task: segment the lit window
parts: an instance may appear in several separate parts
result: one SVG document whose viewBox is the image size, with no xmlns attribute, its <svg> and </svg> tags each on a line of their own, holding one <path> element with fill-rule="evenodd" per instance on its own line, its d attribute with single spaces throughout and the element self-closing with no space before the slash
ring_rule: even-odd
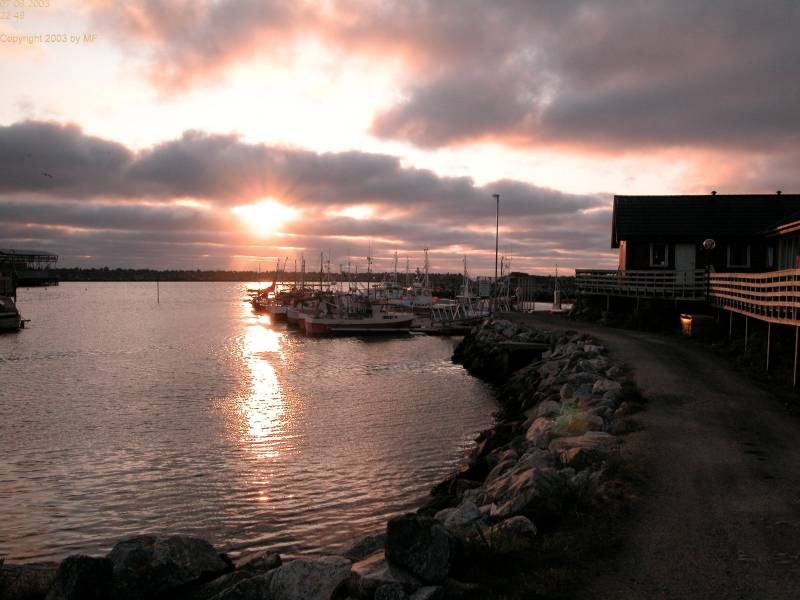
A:
<svg viewBox="0 0 800 600">
<path fill-rule="evenodd" d="M 650 267 L 664 267 L 668 266 L 668 244 L 664 243 L 650 243 Z"/>
<path fill-rule="evenodd" d="M 729 244 L 727 251 L 727 267 L 740 267 L 749 268 L 750 264 L 750 246 L 747 244 Z"/>
</svg>

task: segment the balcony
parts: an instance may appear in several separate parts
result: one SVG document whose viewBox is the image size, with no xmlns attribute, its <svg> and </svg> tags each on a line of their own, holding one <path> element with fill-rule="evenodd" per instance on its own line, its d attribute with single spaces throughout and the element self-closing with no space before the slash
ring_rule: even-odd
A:
<svg viewBox="0 0 800 600">
<path fill-rule="evenodd" d="M 579 295 L 596 295 L 641 298 L 654 298 L 674 300 L 687 300 L 702 301 L 706 299 L 707 288 L 705 271 L 701 269 L 689 271 L 663 270 L 587 270 L 577 269 L 576 274 L 576 287 Z"/>
<path fill-rule="evenodd" d="M 800 268 L 762 273 L 711 273 L 710 278 L 710 303 L 716 307 L 754 317 L 763 321 L 793 325 L 800 325 Z"/>
</svg>

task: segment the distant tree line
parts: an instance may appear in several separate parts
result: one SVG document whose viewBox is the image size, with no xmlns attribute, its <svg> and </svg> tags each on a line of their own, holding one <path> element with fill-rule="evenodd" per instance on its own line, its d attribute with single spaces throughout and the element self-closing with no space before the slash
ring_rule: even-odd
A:
<svg viewBox="0 0 800 600">
<path fill-rule="evenodd" d="M 156 281 L 169 282 L 248 282 L 263 281 L 270 282 L 275 279 L 289 283 L 299 282 L 302 277 L 301 273 L 266 271 L 200 270 L 165 270 L 109 268 L 76 268 L 53 268 L 49 271 L 63 282 L 152 282 Z M 462 275 L 458 273 L 431 273 L 429 277 L 431 286 L 439 296 L 451 296 L 460 292 L 463 285 Z M 552 295 L 554 276 L 531 275 L 519 272 L 512 272 L 510 276 L 512 280 L 512 293 L 522 281 L 533 282 L 537 296 L 547 297 Z M 565 294 L 571 296 L 574 292 L 574 276 L 559 276 L 559 286 Z M 393 279 L 394 273 L 377 272 L 369 274 L 369 281 L 376 282 Z M 328 274 L 321 275 L 317 272 L 306 272 L 305 282 L 314 282 L 328 278 Z M 329 277 L 335 281 L 347 281 L 347 274 L 331 273 Z M 367 273 L 358 273 L 358 281 L 364 282 L 368 280 Z M 406 280 L 406 274 L 398 274 L 399 283 L 404 284 Z M 421 276 L 413 273 L 412 278 Z"/>
</svg>

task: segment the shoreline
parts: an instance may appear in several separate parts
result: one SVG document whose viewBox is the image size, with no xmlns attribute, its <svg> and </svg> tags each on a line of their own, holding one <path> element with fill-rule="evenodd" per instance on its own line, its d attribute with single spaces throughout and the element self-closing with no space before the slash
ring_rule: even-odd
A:
<svg viewBox="0 0 800 600">
<path fill-rule="evenodd" d="M 468 462 L 433 488 L 430 498 L 416 511 L 390 520 L 386 532 L 361 539 L 339 557 L 301 556 L 285 562 L 269 551 L 243 557 L 235 563 L 202 540 L 180 536 L 157 538 L 147 536 L 119 542 L 106 558 L 68 557 L 59 566 L 5 565 L 0 583 L 7 599 L 26 586 L 40 595 L 52 587 L 50 598 L 78 598 L 66 589 L 89 581 L 98 589 L 115 589 L 119 598 L 158 597 L 167 593 L 191 599 L 244 597 L 242 589 L 267 590 L 275 598 L 336 598 L 434 598 L 487 597 L 486 586 L 494 587 L 486 567 L 513 558 L 523 563 L 541 552 L 543 545 L 576 508 L 588 510 L 601 501 L 611 477 L 609 465 L 618 453 L 619 435 L 626 433 L 628 416 L 635 408 L 624 401 L 625 370 L 607 356 L 607 350 L 585 334 L 537 330 L 500 319 L 472 328 L 455 351 L 454 359 L 482 380 L 507 381 L 496 393 L 501 415 L 494 425 L 480 433 Z M 162 582 L 151 589 L 141 589 L 129 581 L 132 556 L 141 568 L 138 577 L 163 569 L 185 573 L 180 580 Z M 508 342 L 540 345 L 540 351 L 526 354 L 527 365 L 515 365 L 513 353 L 500 345 Z M 207 564 L 202 568 L 189 568 L 201 557 Z"/>
</svg>

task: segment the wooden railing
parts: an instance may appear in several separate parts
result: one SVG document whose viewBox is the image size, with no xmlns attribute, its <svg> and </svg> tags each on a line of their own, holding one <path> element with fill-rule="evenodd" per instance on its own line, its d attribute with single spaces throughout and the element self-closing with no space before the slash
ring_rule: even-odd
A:
<svg viewBox="0 0 800 600">
<path fill-rule="evenodd" d="M 707 291 L 706 276 L 703 270 L 684 271 L 666 270 L 580 270 L 576 271 L 576 285 L 578 293 L 584 295 L 599 295 L 673 299 L 680 300 L 705 300 Z"/>
<path fill-rule="evenodd" d="M 754 317 L 764 321 L 796 325 L 800 323 L 800 269 L 787 270 L 759 273 L 711 273 L 710 278 L 710 303 L 717 307 Z"/>
</svg>

